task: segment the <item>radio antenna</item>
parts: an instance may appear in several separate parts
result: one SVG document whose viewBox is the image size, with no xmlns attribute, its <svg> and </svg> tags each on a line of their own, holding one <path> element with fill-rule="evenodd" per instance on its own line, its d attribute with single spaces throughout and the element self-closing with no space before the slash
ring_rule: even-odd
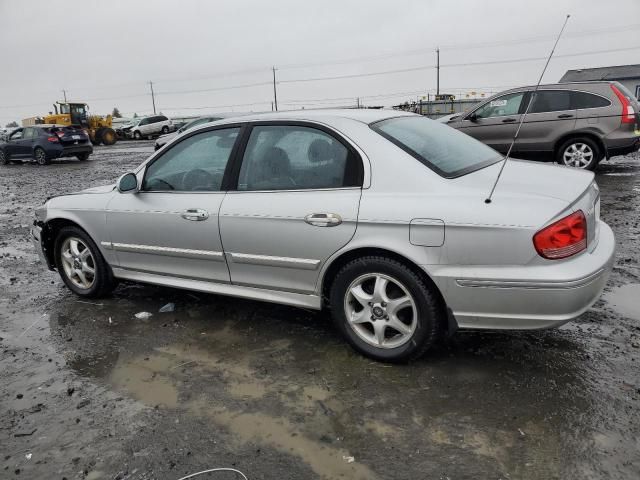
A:
<svg viewBox="0 0 640 480">
<path fill-rule="evenodd" d="M 537 83 L 529 98 L 526 108 L 521 118 L 509 148 L 505 156 L 495 181 L 489 194 L 485 201 L 486 205 L 492 202 L 492 197 L 508 160 L 510 157 L 511 152 L 517 139 L 526 116 L 533 102 L 547 68 L 554 53 L 557 45 L 571 15 L 567 14 L 563 25 L 554 44 Z"/>
</svg>

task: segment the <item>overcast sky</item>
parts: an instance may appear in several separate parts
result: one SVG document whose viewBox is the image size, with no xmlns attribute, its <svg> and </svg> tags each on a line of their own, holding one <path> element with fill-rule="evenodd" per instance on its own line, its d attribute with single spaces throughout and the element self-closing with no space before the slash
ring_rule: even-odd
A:
<svg viewBox="0 0 640 480">
<path fill-rule="evenodd" d="M 348 0 L 216 0 L 108 0 L 24 1 L 0 0 L 0 49 L 2 53 L 0 84 L 0 124 L 48 112 L 66 89 L 69 100 L 87 101 L 94 113 L 106 114 L 117 106 L 124 115 L 152 113 L 148 81 L 154 81 L 157 110 L 170 115 L 229 111 L 270 110 L 273 98 L 271 66 L 277 67 L 279 109 L 354 104 L 357 96 L 366 105 L 390 105 L 436 91 L 435 48 L 441 46 L 441 92 L 464 95 L 473 91 L 494 92 L 513 86 L 535 83 L 544 64 L 544 59 L 490 64 L 486 62 L 546 57 L 567 13 L 572 15 L 544 79 L 555 83 L 567 69 L 636 63 L 640 63 L 640 0 L 431 0 L 358 1 Z M 406 70 L 394 73 L 362 76 L 391 70 Z M 604 50 L 608 52 L 570 56 Z"/>
</svg>

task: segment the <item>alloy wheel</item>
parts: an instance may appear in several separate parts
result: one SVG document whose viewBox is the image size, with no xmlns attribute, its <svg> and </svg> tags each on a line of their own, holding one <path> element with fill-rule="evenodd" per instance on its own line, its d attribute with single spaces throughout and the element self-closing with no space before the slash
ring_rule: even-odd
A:
<svg viewBox="0 0 640 480">
<path fill-rule="evenodd" d="M 36 161 L 39 165 L 44 165 L 47 163 L 46 160 L 46 155 L 45 151 L 41 149 L 37 149 L 35 153 L 35 157 Z"/>
<path fill-rule="evenodd" d="M 91 288 L 95 280 L 96 268 L 95 260 L 88 247 L 80 238 L 71 236 L 65 239 L 61 248 L 61 257 L 63 268 L 68 279 L 76 286 L 82 289 L 87 289 Z"/>
<path fill-rule="evenodd" d="M 369 273 L 356 278 L 349 286 L 345 295 L 344 306 L 347 322 L 351 329 L 365 342 L 375 347 L 387 349 L 399 347 L 411 339 L 417 327 L 417 308 L 413 297 L 402 283 L 390 276 L 379 273 Z"/>
<path fill-rule="evenodd" d="M 584 169 L 590 165 L 594 157 L 594 152 L 592 148 L 585 143 L 578 142 L 570 145 L 566 148 L 563 154 L 563 163 L 567 166 Z"/>
</svg>

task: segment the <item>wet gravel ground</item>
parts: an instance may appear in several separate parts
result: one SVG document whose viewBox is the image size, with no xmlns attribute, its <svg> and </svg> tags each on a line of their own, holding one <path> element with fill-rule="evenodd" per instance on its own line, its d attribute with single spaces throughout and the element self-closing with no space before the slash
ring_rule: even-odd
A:
<svg viewBox="0 0 640 480">
<path fill-rule="evenodd" d="M 557 330 L 528 333 L 459 333 L 414 364 L 399 367 L 375 363 L 353 353 L 332 328 L 326 315 L 287 307 L 148 286 L 121 285 L 112 297 L 94 302 L 81 301 L 64 287 L 56 274 L 43 269 L 27 237 L 34 209 L 51 195 L 111 182 L 151 154 L 151 142 L 123 142 L 111 147 L 98 147 L 89 162 L 59 161 L 43 168 L 33 164 L 0 166 L 0 478 L 95 479 L 176 479 L 211 467 L 235 467 L 252 479 L 640 479 L 640 155 L 621 156 L 603 165 L 597 177 L 602 191 L 602 216 L 615 230 L 618 245 L 617 262 L 603 299 L 579 319 Z M 230 471 L 197 478 L 238 479 Z M 145 321 L 133 317 L 140 310 L 154 313 Z M 175 312 L 158 313 L 169 302 L 175 303 Z"/>
</svg>

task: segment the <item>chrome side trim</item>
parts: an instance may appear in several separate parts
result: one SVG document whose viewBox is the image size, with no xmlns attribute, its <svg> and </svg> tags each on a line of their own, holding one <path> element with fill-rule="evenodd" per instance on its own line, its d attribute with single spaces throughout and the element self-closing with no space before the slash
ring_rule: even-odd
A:
<svg viewBox="0 0 640 480">
<path fill-rule="evenodd" d="M 586 277 L 571 281 L 554 282 L 542 281 L 511 281 L 459 279 L 455 282 L 460 286 L 464 287 L 487 288 L 505 288 L 528 289 L 570 289 L 583 287 L 597 280 L 603 273 L 605 269 L 601 269 Z"/>
<path fill-rule="evenodd" d="M 265 266 L 282 267 L 309 270 L 316 270 L 320 264 L 320 260 L 286 257 L 259 255 L 236 253 L 227 252 L 229 259 L 233 262 L 239 264 L 248 264 Z"/>
<path fill-rule="evenodd" d="M 114 276 L 118 278 L 145 283 L 217 294 L 301 307 L 317 310 L 321 310 L 321 299 L 319 295 L 294 293 L 241 286 L 229 284 L 198 280 L 186 279 L 122 269 L 117 267 L 113 267 Z"/>
<path fill-rule="evenodd" d="M 141 253 L 161 255 L 186 258 L 203 258 L 216 261 L 224 261 L 224 257 L 222 252 L 203 250 L 187 249 L 171 247 L 153 246 L 147 245 L 129 244 L 106 242 L 101 242 L 102 246 L 108 249 L 112 249 L 116 251 L 136 253 Z"/>
</svg>

